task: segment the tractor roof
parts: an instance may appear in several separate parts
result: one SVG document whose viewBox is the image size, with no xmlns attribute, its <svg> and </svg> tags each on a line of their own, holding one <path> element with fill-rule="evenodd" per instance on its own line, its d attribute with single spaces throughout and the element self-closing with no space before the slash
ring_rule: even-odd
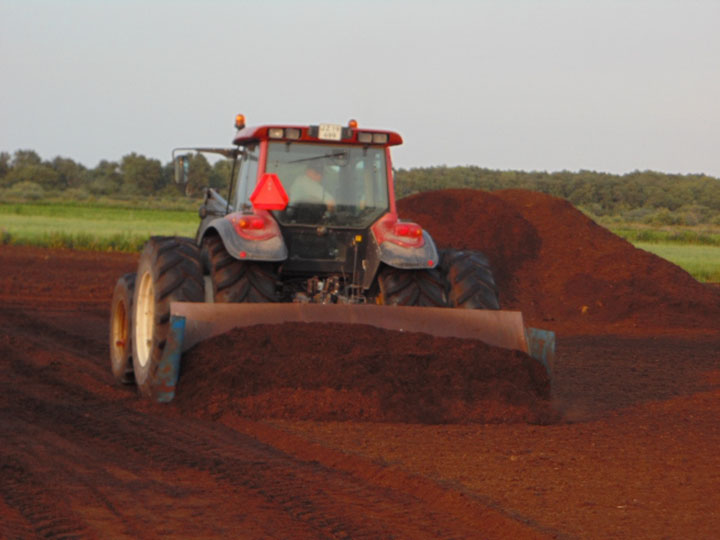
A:
<svg viewBox="0 0 720 540">
<path fill-rule="evenodd" d="M 265 140 L 276 140 L 290 142 L 295 141 L 334 144 L 350 144 L 362 146 L 372 145 L 381 146 L 391 146 L 403 144 L 402 138 L 398 133 L 390 131 L 369 129 L 360 129 L 356 127 L 325 124 L 304 126 L 292 125 L 275 125 L 245 126 L 238 130 L 233 140 L 235 145 L 245 145 L 251 142 Z"/>
</svg>

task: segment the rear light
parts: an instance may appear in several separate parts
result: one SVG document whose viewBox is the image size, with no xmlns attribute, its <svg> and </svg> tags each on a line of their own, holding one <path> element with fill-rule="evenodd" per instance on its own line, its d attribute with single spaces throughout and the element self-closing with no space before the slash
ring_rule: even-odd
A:
<svg viewBox="0 0 720 540">
<path fill-rule="evenodd" d="M 422 227 L 415 223 L 394 221 L 388 220 L 383 222 L 382 219 L 379 224 L 379 228 L 373 232 L 380 235 L 378 239 L 381 243 L 388 241 L 399 246 L 409 248 L 418 248 L 426 244 Z"/>
<path fill-rule="evenodd" d="M 422 237 L 422 227 L 414 223 L 409 223 L 397 222 L 393 227 L 393 234 L 396 236 L 413 238 L 417 238 Z"/>
<path fill-rule="evenodd" d="M 244 229 L 248 229 L 259 230 L 265 228 L 265 221 L 258 216 L 250 216 L 248 217 L 242 217 L 237 220 L 235 224 L 236 228 Z"/>
<path fill-rule="evenodd" d="M 241 214 L 235 213 L 226 217 L 231 223 L 236 233 L 244 239 L 257 241 L 266 240 L 278 235 L 279 231 L 276 224 L 269 215 L 247 214 Z"/>
<path fill-rule="evenodd" d="M 394 244 L 403 248 L 409 248 L 414 249 L 423 247 L 425 244 L 425 235 L 423 229 L 419 224 L 407 221 L 399 221 L 396 215 L 388 213 L 378 220 L 371 228 L 377 242 L 381 245 L 387 242 Z"/>
</svg>

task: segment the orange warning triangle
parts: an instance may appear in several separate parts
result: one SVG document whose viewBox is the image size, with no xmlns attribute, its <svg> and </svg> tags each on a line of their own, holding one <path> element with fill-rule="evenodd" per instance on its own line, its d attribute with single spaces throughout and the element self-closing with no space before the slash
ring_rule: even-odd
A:
<svg viewBox="0 0 720 540">
<path fill-rule="evenodd" d="M 251 196 L 250 199 L 255 209 L 272 210 L 284 210 L 288 204 L 289 198 L 280 180 L 276 174 L 272 173 L 265 173 L 261 178 Z"/>
</svg>

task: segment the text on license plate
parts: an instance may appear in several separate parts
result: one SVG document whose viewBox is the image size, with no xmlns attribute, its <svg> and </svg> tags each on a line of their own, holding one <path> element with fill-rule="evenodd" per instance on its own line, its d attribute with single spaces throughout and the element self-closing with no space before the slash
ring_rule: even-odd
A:
<svg viewBox="0 0 720 540">
<path fill-rule="evenodd" d="M 320 124 L 318 127 L 318 138 L 325 140 L 334 140 L 338 141 L 341 140 L 342 132 L 342 126 L 334 124 Z"/>
</svg>

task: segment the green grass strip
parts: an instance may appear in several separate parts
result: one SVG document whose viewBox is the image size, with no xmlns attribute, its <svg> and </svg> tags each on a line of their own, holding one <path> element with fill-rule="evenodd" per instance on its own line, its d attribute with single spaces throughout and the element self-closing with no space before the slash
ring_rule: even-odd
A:
<svg viewBox="0 0 720 540">
<path fill-rule="evenodd" d="M 40 247 L 132 252 L 139 251 L 151 235 L 176 235 L 193 237 L 200 222 L 196 211 L 105 206 L 101 205 L 12 203 L 0 205 L 0 244 L 34 245 Z M 720 233 L 680 229 L 617 228 L 612 231 L 641 248 L 656 254 L 682 267 L 700 281 L 720 282 Z"/>
<path fill-rule="evenodd" d="M 639 248 L 655 254 L 683 268 L 699 281 L 720 283 L 720 246 L 694 245 L 664 244 L 640 242 L 634 245 Z"/>
<path fill-rule="evenodd" d="M 663 229 L 635 228 L 611 228 L 612 232 L 634 244 L 639 243 L 696 245 L 707 246 L 720 246 L 720 233 L 709 232 L 686 229 L 667 230 Z"/>
<path fill-rule="evenodd" d="M 0 243 L 81 249 L 124 251 L 138 251 L 151 235 L 167 235 L 194 236 L 200 221 L 196 212 L 186 211 L 104 207 L 100 206 L 50 205 L 18 204 L 0 205 Z"/>
</svg>

